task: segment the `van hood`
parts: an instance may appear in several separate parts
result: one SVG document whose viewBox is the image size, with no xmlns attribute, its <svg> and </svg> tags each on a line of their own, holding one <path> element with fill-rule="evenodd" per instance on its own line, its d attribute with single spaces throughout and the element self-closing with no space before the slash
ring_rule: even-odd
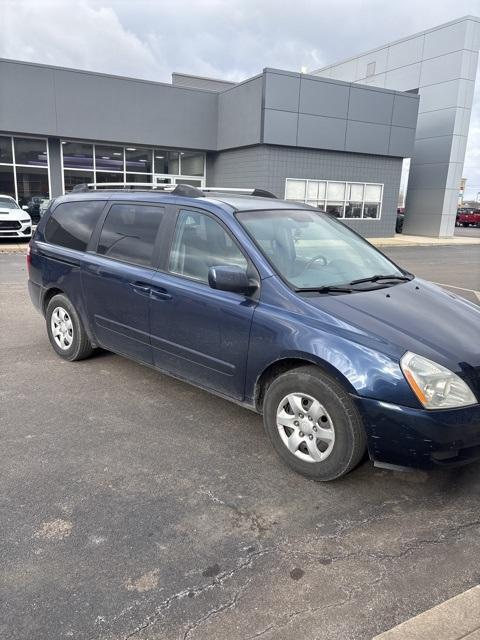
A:
<svg viewBox="0 0 480 640">
<path fill-rule="evenodd" d="M 399 359 L 406 351 L 412 351 L 446 366 L 454 371 L 462 370 L 465 364 L 476 368 L 480 366 L 480 307 L 427 281 L 416 278 L 411 281 L 384 288 L 341 295 L 325 295 L 303 299 L 308 303 L 334 318 L 336 322 L 340 320 L 345 328 L 349 327 L 349 338 L 363 343 L 362 336 L 367 337 L 372 347 L 372 338 L 378 350 Z"/>
</svg>

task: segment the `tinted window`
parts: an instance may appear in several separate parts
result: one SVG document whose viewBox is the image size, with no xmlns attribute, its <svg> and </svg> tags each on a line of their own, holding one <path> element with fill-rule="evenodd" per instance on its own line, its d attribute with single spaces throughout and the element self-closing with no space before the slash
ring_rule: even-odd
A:
<svg viewBox="0 0 480 640">
<path fill-rule="evenodd" d="M 237 246 L 221 225 L 210 217 L 200 213 L 189 211 L 181 211 L 178 218 L 175 236 L 170 256 L 169 268 L 172 272 L 194 278 L 208 283 L 208 271 L 211 266 L 228 265 L 236 265 L 247 269 L 247 261 Z"/>
<path fill-rule="evenodd" d="M 151 263 L 156 235 L 163 215 L 163 208 L 155 206 L 131 204 L 119 204 L 111 206 L 102 229 L 97 252 L 109 257 L 140 265 L 149 266 Z"/>
<path fill-rule="evenodd" d="M 104 207 L 105 202 L 91 201 L 78 201 L 60 204 L 53 212 L 49 218 L 46 225 L 45 234 L 46 240 L 51 243 L 82 251 L 85 251 L 92 232 Z"/>
</svg>

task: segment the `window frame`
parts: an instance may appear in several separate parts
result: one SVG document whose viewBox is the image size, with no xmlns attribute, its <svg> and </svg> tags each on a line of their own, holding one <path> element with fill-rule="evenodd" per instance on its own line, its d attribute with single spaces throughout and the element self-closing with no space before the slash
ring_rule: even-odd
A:
<svg viewBox="0 0 480 640">
<path fill-rule="evenodd" d="M 5 166 L 12 167 L 14 179 L 14 183 L 15 199 L 18 203 L 19 198 L 18 193 L 17 174 L 16 170 L 17 166 L 21 168 L 32 168 L 32 165 L 21 164 L 16 162 L 14 139 L 18 138 L 21 139 L 42 140 L 46 142 L 46 152 L 47 162 L 46 166 L 36 166 L 33 168 L 39 168 L 47 171 L 49 193 L 49 197 L 52 197 L 50 162 L 50 154 L 49 141 L 48 137 L 31 135 L 13 135 L 1 132 L 1 136 L 10 139 L 11 150 L 12 154 L 12 162 L 0 162 L 0 165 Z M 63 155 L 62 157 L 62 168 L 63 166 Z"/>
<path fill-rule="evenodd" d="M 337 203 L 341 202 L 343 206 L 343 217 L 338 217 L 337 220 L 360 221 L 370 221 L 372 222 L 381 220 L 383 211 L 383 203 L 385 187 L 385 183 L 378 183 L 363 181 L 340 180 L 336 179 L 329 180 L 321 178 L 290 178 L 288 176 L 285 180 L 285 186 L 284 199 L 288 202 L 304 204 L 317 208 L 315 205 L 310 204 L 311 199 L 307 197 L 302 201 L 300 200 L 287 199 L 288 181 L 305 181 L 305 192 L 308 197 L 309 182 L 321 182 L 325 183 L 325 198 L 319 198 L 325 211 L 327 206 L 331 203 Z M 346 217 L 345 214 L 348 203 L 353 202 L 358 202 L 347 197 L 350 191 L 349 185 L 363 185 L 363 190 L 362 209 L 360 217 Z M 345 192 L 343 201 L 333 200 L 328 200 L 328 189 L 329 183 L 341 183 L 345 184 Z M 365 195 L 367 186 L 378 186 L 381 188 L 380 195 L 380 201 L 376 202 L 366 200 Z M 365 204 L 378 204 L 378 215 L 376 218 L 364 217 Z"/>
<path fill-rule="evenodd" d="M 138 268 L 147 269 L 154 271 L 158 269 L 159 258 L 162 242 L 161 232 L 168 219 L 168 205 L 157 202 L 153 202 L 138 200 L 108 200 L 104 209 L 100 217 L 96 228 L 92 234 L 90 246 L 87 249 L 87 253 L 93 254 L 99 258 L 121 264 L 127 265 Z M 163 214 L 161 219 L 155 237 L 150 265 L 141 264 L 127 260 L 99 253 L 98 248 L 101 235 L 105 222 L 113 206 L 115 205 L 152 206 L 162 210 Z"/>
<path fill-rule="evenodd" d="M 172 222 L 165 244 L 162 265 L 158 270 L 172 277 L 176 277 L 186 281 L 196 283 L 197 285 L 205 287 L 214 291 L 218 291 L 211 288 L 208 283 L 194 277 L 174 272 L 170 270 L 169 265 L 179 218 L 182 211 L 189 211 L 207 216 L 220 225 L 225 232 L 236 246 L 247 262 L 247 273 L 250 273 L 252 278 L 256 278 L 260 284 L 252 297 L 258 297 L 261 287 L 261 281 L 259 272 L 253 261 L 232 230 L 222 219 L 210 211 L 204 209 L 186 205 L 173 205 L 176 210 Z M 222 293 L 227 293 L 245 298 L 245 294 L 240 294 L 222 291 Z"/>
<path fill-rule="evenodd" d="M 173 179 L 178 183 L 183 179 L 200 180 L 203 187 L 206 181 L 207 152 L 203 150 L 185 149 L 187 148 L 178 149 L 138 145 L 137 149 L 142 149 L 149 152 L 151 159 L 151 172 L 139 172 L 127 170 L 126 161 L 126 152 L 128 147 L 136 146 L 133 144 L 97 141 L 82 139 L 72 139 L 67 137 L 60 139 L 61 153 L 60 152 L 62 180 L 62 194 L 66 195 L 65 186 L 65 172 L 87 171 L 92 173 L 92 184 L 103 184 L 97 181 L 97 173 L 115 173 L 123 176 L 123 182 L 128 182 L 128 175 L 133 174 L 138 175 L 143 177 L 142 182 L 150 183 L 154 185 L 157 177 Z M 79 143 L 92 145 L 93 161 L 93 168 L 87 169 L 80 167 L 64 167 L 63 153 L 64 143 Z M 96 146 L 109 146 L 123 148 L 123 170 L 113 170 L 97 168 L 96 155 Z M 155 172 L 155 154 L 161 151 L 178 153 L 178 174 L 161 174 Z M 198 153 L 203 155 L 203 174 L 200 176 L 195 176 L 183 175 L 181 167 L 182 157 L 183 153 Z M 47 143 L 48 148 L 48 138 Z"/>
</svg>

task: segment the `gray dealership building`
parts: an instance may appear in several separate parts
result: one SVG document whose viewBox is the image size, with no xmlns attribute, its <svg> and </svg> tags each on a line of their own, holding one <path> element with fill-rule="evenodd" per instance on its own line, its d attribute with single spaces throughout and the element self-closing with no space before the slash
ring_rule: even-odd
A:
<svg viewBox="0 0 480 640">
<path fill-rule="evenodd" d="M 270 69 L 238 84 L 173 73 L 171 84 L 167 84 L 10 60 L 0 60 L 0 193 L 12 194 L 23 205 L 36 196 L 51 197 L 68 191 L 78 183 L 132 182 L 157 184 L 181 182 L 200 186 L 261 187 L 287 199 L 304 201 L 336 215 L 365 236 L 391 236 L 394 230 L 403 158 L 412 158 L 407 205 L 406 231 L 426 235 L 452 234 L 472 102 L 480 34 L 480 20 L 468 16 L 310 74 Z"/>
</svg>

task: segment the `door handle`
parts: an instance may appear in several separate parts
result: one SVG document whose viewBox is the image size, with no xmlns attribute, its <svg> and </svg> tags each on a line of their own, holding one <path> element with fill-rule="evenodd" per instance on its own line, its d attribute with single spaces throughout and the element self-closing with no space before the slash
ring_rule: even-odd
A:
<svg viewBox="0 0 480 640">
<path fill-rule="evenodd" d="M 168 300 L 172 299 L 172 295 L 168 293 L 167 289 L 161 288 L 151 287 L 150 290 L 150 296 L 152 299 L 159 300 Z"/>
<path fill-rule="evenodd" d="M 150 293 L 150 286 L 145 284 L 141 282 L 132 282 L 131 285 L 133 289 L 134 292 L 139 294 L 142 295 L 149 295 Z"/>
</svg>

